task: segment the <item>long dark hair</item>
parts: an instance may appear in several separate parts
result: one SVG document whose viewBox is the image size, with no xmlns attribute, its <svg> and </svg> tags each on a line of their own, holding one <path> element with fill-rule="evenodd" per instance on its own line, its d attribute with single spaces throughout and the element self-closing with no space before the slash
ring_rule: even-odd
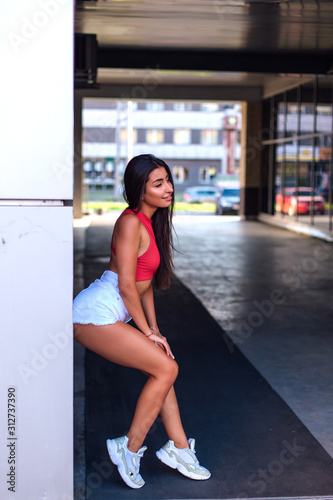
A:
<svg viewBox="0 0 333 500">
<path fill-rule="evenodd" d="M 172 223 L 174 200 L 174 193 L 173 193 L 171 206 L 164 208 L 158 208 L 155 212 L 152 218 L 152 224 L 157 244 L 160 254 L 160 264 L 156 272 L 154 279 L 156 289 L 164 289 L 169 287 L 172 274 L 173 274 L 173 249 L 174 251 L 172 232 L 173 228 Z M 164 167 L 174 188 L 174 184 L 169 166 L 162 160 L 150 154 L 143 154 L 135 157 L 130 160 L 125 170 L 124 177 L 124 199 L 128 204 L 130 209 L 139 211 L 141 207 L 146 185 L 150 174 L 155 168 Z"/>
</svg>

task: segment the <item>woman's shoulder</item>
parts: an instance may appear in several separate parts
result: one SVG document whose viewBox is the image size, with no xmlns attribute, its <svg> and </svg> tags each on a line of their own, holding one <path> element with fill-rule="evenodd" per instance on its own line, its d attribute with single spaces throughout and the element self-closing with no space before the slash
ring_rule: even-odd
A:
<svg viewBox="0 0 333 500">
<path fill-rule="evenodd" d="M 117 221 L 116 226 L 118 231 L 126 231 L 126 230 L 130 231 L 140 227 L 140 221 L 133 211 L 126 209 L 120 216 Z"/>
<path fill-rule="evenodd" d="M 115 224 L 111 240 L 111 246 L 114 250 L 113 251 L 115 255 L 117 246 L 120 242 L 128 244 L 132 247 L 136 247 L 139 243 L 141 238 L 140 231 L 140 222 L 134 214 L 129 212 L 125 214 L 124 213 L 120 216 Z"/>
</svg>

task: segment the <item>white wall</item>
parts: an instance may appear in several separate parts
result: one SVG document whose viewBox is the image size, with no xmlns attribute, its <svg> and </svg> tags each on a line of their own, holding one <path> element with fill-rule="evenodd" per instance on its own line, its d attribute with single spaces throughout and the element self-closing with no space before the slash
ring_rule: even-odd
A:
<svg viewBox="0 0 333 500">
<path fill-rule="evenodd" d="M 22 500 L 69 500 L 73 498 L 73 419 L 72 292 L 73 280 L 72 207 L 64 205 L 64 200 L 71 200 L 73 187 L 73 5 L 72 0 L 16 0 L 2 4 L 0 26 L 1 40 L 0 53 L 2 68 L 0 107 L 1 164 L 0 169 L 0 318 L 1 339 L 0 360 L 1 373 L 0 392 L 0 498 Z M 8 398 L 8 389 L 15 391 L 15 398 Z"/>
<path fill-rule="evenodd" d="M 73 9 L 72 0 L 17 0 L 2 3 L 0 27 L 1 33 L 0 56 L 1 63 L 0 124 L 1 152 L 0 181 L 0 198 L 72 199 L 72 141 L 73 120 L 72 116 L 73 40 Z"/>
<path fill-rule="evenodd" d="M 0 255 L 1 301 L 0 309 L 1 323 L 1 402 L 0 419 L 2 426 L 0 441 L 1 472 L 0 483 L 0 498 L 26 500 L 34 499 L 69 500 L 72 494 L 72 447 L 73 440 L 72 417 L 72 326 L 71 315 L 72 293 L 72 229 L 71 225 L 72 207 L 0 207 Z M 9 411 L 15 418 L 14 436 L 7 431 L 7 387 L 15 387 L 15 412 Z M 15 467 L 15 494 L 11 494 L 7 480 L 11 465 Z M 9 442 L 14 442 L 13 464 L 7 463 L 10 456 Z"/>
</svg>

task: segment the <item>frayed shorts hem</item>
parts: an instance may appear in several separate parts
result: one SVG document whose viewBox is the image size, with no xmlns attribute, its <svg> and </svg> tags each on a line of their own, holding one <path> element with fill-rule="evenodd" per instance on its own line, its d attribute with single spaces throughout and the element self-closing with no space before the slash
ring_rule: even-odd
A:
<svg viewBox="0 0 333 500">
<path fill-rule="evenodd" d="M 89 287 L 85 289 L 74 299 L 73 308 L 73 324 L 90 324 L 98 326 L 110 325 L 114 324 L 118 321 L 126 323 L 132 319 L 126 308 L 124 303 L 119 293 L 118 282 L 118 274 L 108 270 L 103 273 L 100 279 L 95 280 Z"/>
<path fill-rule="evenodd" d="M 74 324 L 88 325 L 103 326 L 112 325 L 118 322 L 126 323 L 130 321 L 131 320 L 126 321 L 122 321 L 117 319 L 116 320 L 112 322 L 110 321 L 101 322 L 93 321 L 77 321 L 79 320 L 74 321 Z"/>
</svg>

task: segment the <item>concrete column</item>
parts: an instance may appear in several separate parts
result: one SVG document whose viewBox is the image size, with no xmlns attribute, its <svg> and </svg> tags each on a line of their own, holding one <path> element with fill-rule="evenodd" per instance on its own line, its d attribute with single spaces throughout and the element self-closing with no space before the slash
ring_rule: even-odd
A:
<svg viewBox="0 0 333 500">
<path fill-rule="evenodd" d="M 259 198 L 260 186 L 261 164 L 261 152 L 262 148 L 260 140 L 262 125 L 262 103 L 259 101 L 251 102 L 250 101 L 242 103 L 242 118 L 241 141 L 240 179 L 241 197 L 240 215 L 244 218 L 249 219 L 256 218 L 259 211 Z"/>
<path fill-rule="evenodd" d="M 83 186 L 82 181 L 83 181 L 82 164 L 82 97 L 75 92 L 74 101 L 74 195 L 73 206 L 74 218 L 81 218 L 82 216 Z"/>
<path fill-rule="evenodd" d="M 1 339 L 0 360 L 1 372 L 0 395 L 0 498 L 6 500 L 73 500 L 73 338 L 72 315 L 73 281 L 73 64 L 73 0 L 16 0 L 2 3 L 0 28 L 1 42 L 1 62 L 4 75 L 1 81 L 0 106 L 1 114 L 0 127 L 1 149 L 0 184 L 0 324 Z"/>
</svg>

